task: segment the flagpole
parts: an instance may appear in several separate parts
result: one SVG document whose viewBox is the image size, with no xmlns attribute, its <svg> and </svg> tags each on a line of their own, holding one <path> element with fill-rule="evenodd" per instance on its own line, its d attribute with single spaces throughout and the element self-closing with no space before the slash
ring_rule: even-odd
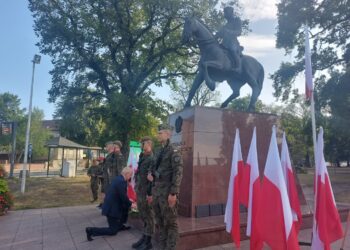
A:
<svg viewBox="0 0 350 250">
<path fill-rule="evenodd" d="M 314 97 L 314 93 L 312 90 L 311 97 L 311 111 L 312 127 L 313 141 L 314 155 L 314 159 L 315 169 L 316 167 L 316 142 L 317 144 L 316 135 L 316 130 L 315 113 L 315 108 Z"/>
<path fill-rule="evenodd" d="M 344 250 L 345 242 L 348 230 L 349 230 L 350 218 L 350 211 L 349 209 L 347 220 L 346 226 L 343 239 L 342 242 L 340 250 Z"/>
<path fill-rule="evenodd" d="M 315 239 L 314 240 L 315 235 L 313 234 L 317 231 L 316 224 L 316 210 L 317 188 L 317 176 L 318 174 L 316 160 L 316 153 L 317 155 L 316 149 L 317 145 L 316 134 L 315 109 L 313 81 L 312 67 L 311 58 L 311 51 L 309 41 L 309 31 L 307 23 L 306 23 L 304 31 L 305 33 L 305 77 L 306 97 L 310 97 L 310 109 L 311 113 L 312 131 L 313 140 L 314 160 L 314 165 L 315 169 L 314 176 L 315 183 L 314 192 L 315 192 L 314 197 L 313 226 L 313 230 L 311 236 L 311 250 Z"/>
<path fill-rule="evenodd" d="M 313 80 L 312 68 L 311 57 L 311 51 L 309 41 L 309 31 L 308 26 L 306 23 L 304 33 L 305 31 L 305 70 L 306 92 L 306 96 L 310 98 L 310 107 L 311 111 L 312 129 L 313 140 L 314 158 L 314 162 L 316 168 L 316 142 L 317 144 L 316 136 L 316 132 L 315 111 L 314 93 Z"/>
</svg>

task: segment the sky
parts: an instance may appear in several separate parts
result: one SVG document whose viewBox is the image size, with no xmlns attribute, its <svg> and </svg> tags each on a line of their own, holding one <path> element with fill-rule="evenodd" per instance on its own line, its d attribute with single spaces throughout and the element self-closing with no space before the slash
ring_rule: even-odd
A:
<svg viewBox="0 0 350 250">
<path fill-rule="evenodd" d="M 39 39 L 36 36 L 33 29 L 33 19 L 28 8 L 28 4 L 26 0 L 0 0 L 0 93 L 8 92 L 18 95 L 21 100 L 21 107 L 26 108 L 29 104 L 30 88 L 32 73 L 32 59 L 35 54 L 39 54 L 39 50 L 36 45 Z M 277 10 L 276 6 L 277 0 L 241 0 L 240 2 L 243 8 L 243 17 L 249 19 L 251 32 L 247 35 L 239 38 L 241 45 L 244 46 L 244 53 L 255 57 L 261 62 L 265 69 L 265 77 L 263 89 L 259 98 L 265 103 L 269 104 L 274 102 L 272 81 L 267 77 L 278 69 L 281 62 L 293 60 L 290 56 L 285 56 L 283 50 L 279 50 L 275 48 L 275 36 L 277 24 Z M 45 115 L 45 119 L 51 119 L 55 109 L 55 105 L 48 102 L 48 91 L 51 85 L 51 77 L 49 72 L 53 67 L 48 56 L 41 55 L 41 63 L 36 65 L 35 72 L 33 98 L 33 107 L 37 107 L 43 110 Z M 165 86 L 161 87 L 151 87 L 155 92 L 157 97 L 166 100 L 171 100 L 171 95 L 169 87 Z M 231 90 L 225 82 L 218 84 L 218 89 L 221 94 L 221 100 L 223 101 L 231 94 Z M 250 87 L 246 84 L 241 90 L 241 97 L 251 92 Z M 304 84 L 299 81 L 295 87 L 302 89 Z"/>
</svg>

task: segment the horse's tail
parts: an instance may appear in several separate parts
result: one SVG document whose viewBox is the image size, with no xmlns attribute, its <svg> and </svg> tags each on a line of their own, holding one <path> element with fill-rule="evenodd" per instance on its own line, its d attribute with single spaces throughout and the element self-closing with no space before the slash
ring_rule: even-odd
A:
<svg viewBox="0 0 350 250">
<path fill-rule="evenodd" d="M 262 65 L 260 65 L 260 67 L 257 80 L 258 85 L 259 89 L 259 96 L 260 94 L 263 86 L 264 78 L 264 69 Z"/>
</svg>

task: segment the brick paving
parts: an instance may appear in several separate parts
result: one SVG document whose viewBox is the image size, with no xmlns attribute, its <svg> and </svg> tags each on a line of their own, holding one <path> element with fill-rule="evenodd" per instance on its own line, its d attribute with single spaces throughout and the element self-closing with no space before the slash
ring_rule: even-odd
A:
<svg viewBox="0 0 350 250">
<path fill-rule="evenodd" d="M 23 249 L 32 250 L 87 250 L 91 249 L 98 250 L 108 250 L 112 249 L 123 250 L 133 249 L 129 246 L 141 236 L 141 232 L 134 228 L 127 231 L 119 232 L 116 236 L 100 237 L 96 237 L 94 241 L 90 242 L 86 241 L 85 227 L 90 226 L 106 226 L 106 219 L 94 205 L 80 206 L 56 208 L 36 209 L 27 210 L 11 211 L 5 216 L 0 216 L 0 250 L 19 250 Z M 298 240 L 310 242 L 311 233 L 311 229 L 301 230 Z M 203 250 L 212 250 L 235 249 L 232 244 L 224 244 L 226 245 L 214 246 L 201 249 Z M 243 241 L 240 249 L 249 249 L 249 241 Z M 332 249 L 340 249 L 341 242 L 338 241 L 332 245 Z M 345 249 L 350 250 L 350 232 L 347 237 L 347 243 Z M 300 249 L 310 249 L 310 247 L 304 247 Z M 343 225 L 345 229 L 345 223 Z"/>
</svg>

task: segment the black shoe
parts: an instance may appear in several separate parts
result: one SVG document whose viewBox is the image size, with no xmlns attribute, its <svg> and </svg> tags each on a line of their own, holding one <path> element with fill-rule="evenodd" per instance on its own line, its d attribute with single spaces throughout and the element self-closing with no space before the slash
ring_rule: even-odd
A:
<svg viewBox="0 0 350 250">
<path fill-rule="evenodd" d="M 97 207 L 96 205 L 97 208 L 101 209 L 103 204 L 104 203 L 100 203 Z"/>
<path fill-rule="evenodd" d="M 149 250 L 153 248 L 151 240 L 151 236 L 146 236 L 144 242 L 136 249 L 139 250 Z"/>
<path fill-rule="evenodd" d="M 149 243 L 141 245 L 138 249 L 137 247 L 137 250 L 149 250 L 153 248 L 153 246 L 151 242 Z"/>
<path fill-rule="evenodd" d="M 92 236 L 91 229 L 90 227 L 87 227 L 85 231 L 86 231 L 87 240 L 90 241 L 92 241 L 94 239 L 90 236 Z"/>
<path fill-rule="evenodd" d="M 145 240 L 146 236 L 144 234 L 141 239 L 136 242 L 132 244 L 132 248 L 137 248 L 142 245 L 142 244 Z"/>
<path fill-rule="evenodd" d="M 123 224 L 120 229 L 120 231 L 123 231 L 131 229 L 131 227 L 129 226 L 127 226 Z"/>
</svg>

